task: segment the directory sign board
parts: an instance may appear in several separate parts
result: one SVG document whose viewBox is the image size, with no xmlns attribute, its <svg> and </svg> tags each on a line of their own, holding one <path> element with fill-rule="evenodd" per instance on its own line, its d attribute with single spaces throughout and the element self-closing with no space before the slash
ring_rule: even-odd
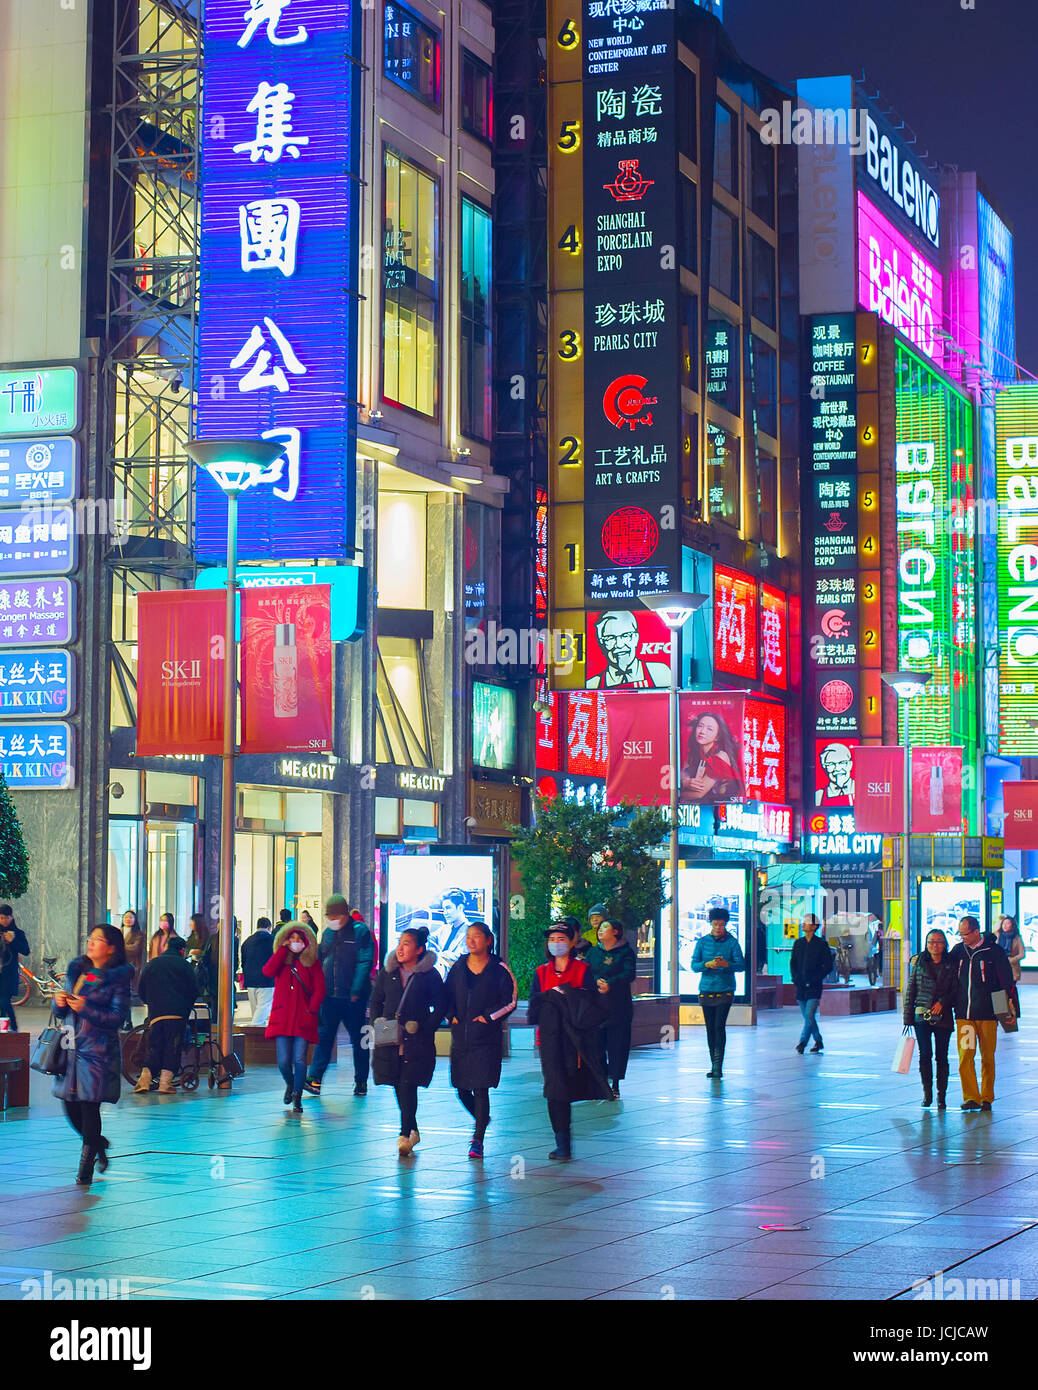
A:
<svg viewBox="0 0 1038 1390">
<path fill-rule="evenodd" d="M 0 371 L 0 436 L 55 433 L 60 434 L 76 430 L 80 425 L 79 393 L 79 370 L 74 367 L 30 367 Z"/>
<path fill-rule="evenodd" d="M 0 650 L 0 717 L 23 717 L 32 712 L 54 716 L 68 715 L 73 712 L 75 701 L 75 655 L 66 649 Z"/>
<path fill-rule="evenodd" d="M 69 643 L 75 640 L 77 633 L 76 584 L 70 579 L 23 579 L 15 581 L 0 580 L 0 649 L 27 645 L 44 646 Z"/>
</svg>

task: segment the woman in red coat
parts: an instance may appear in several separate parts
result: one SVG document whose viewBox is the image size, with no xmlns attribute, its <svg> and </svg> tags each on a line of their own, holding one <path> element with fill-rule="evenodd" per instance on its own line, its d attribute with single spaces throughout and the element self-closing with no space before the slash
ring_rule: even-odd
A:
<svg viewBox="0 0 1038 1390">
<path fill-rule="evenodd" d="M 275 938 L 273 955 L 262 967 L 263 973 L 274 980 L 273 1001 L 265 1036 L 276 1040 L 278 1067 L 286 1083 L 283 1104 L 291 1104 L 295 1112 L 302 1113 L 301 1099 L 309 1045 L 318 1042 L 318 1016 L 325 994 L 324 970 L 317 962 L 317 941 L 313 932 L 303 922 L 293 921 L 282 925 Z"/>
</svg>

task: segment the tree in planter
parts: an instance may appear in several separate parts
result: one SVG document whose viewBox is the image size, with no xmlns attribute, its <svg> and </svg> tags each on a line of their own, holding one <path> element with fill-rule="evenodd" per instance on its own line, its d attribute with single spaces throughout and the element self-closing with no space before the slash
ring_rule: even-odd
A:
<svg viewBox="0 0 1038 1390">
<path fill-rule="evenodd" d="M 660 811 L 626 805 L 599 809 L 591 805 L 537 798 L 536 826 L 518 828 L 511 850 L 520 870 L 525 896 L 525 917 L 510 924 L 510 964 L 523 997 L 527 997 L 533 972 L 544 961 L 543 931 L 553 921 L 570 914 L 586 925 L 589 907 L 599 902 L 633 929 L 648 919 L 657 920 L 666 900 L 662 882 L 662 862 L 650 854 L 666 837 L 668 826 Z"/>
<path fill-rule="evenodd" d="M 29 881 L 29 859 L 24 843 L 21 827 L 1 770 L 0 772 L 0 898 L 6 900 L 19 898 L 27 892 Z"/>
</svg>

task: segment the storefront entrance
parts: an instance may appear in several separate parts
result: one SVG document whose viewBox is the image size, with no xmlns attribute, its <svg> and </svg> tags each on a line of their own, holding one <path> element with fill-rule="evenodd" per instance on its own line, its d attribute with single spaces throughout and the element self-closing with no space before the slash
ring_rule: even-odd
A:
<svg viewBox="0 0 1038 1390">
<path fill-rule="evenodd" d="M 242 924 L 243 934 L 249 935 L 261 915 L 276 923 L 280 910 L 286 906 L 296 918 L 306 908 L 318 923 L 321 919 L 321 836 L 238 832 L 235 836 L 235 876 L 234 897 L 235 915 Z"/>
</svg>

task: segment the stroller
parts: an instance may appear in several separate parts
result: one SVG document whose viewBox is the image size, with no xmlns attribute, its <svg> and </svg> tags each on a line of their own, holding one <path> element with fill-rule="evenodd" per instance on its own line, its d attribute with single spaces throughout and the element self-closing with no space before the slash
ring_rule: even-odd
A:
<svg viewBox="0 0 1038 1390">
<path fill-rule="evenodd" d="M 213 1089 L 222 1078 L 223 1066 L 211 1008 L 207 1003 L 199 1002 L 194 1005 L 186 1021 L 181 1044 L 178 1068 L 174 1074 L 174 1081 L 184 1092 L 197 1089 L 202 1071 L 208 1069 L 209 1088 Z M 147 1054 L 147 1033 L 149 1024 L 145 1023 L 137 1026 L 126 1035 L 123 1043 L 122 1062 L 123 1075 L 134 1086 L 139 1080 Z M 230 1065 L 227 1069 L 230 1075 L 240 1074 L 240 1064 L 234 1059 L 237 1069 Z M 153 1081 L 151 1089 L 157 1088 L 157 1081 Z"/>
</svg>

